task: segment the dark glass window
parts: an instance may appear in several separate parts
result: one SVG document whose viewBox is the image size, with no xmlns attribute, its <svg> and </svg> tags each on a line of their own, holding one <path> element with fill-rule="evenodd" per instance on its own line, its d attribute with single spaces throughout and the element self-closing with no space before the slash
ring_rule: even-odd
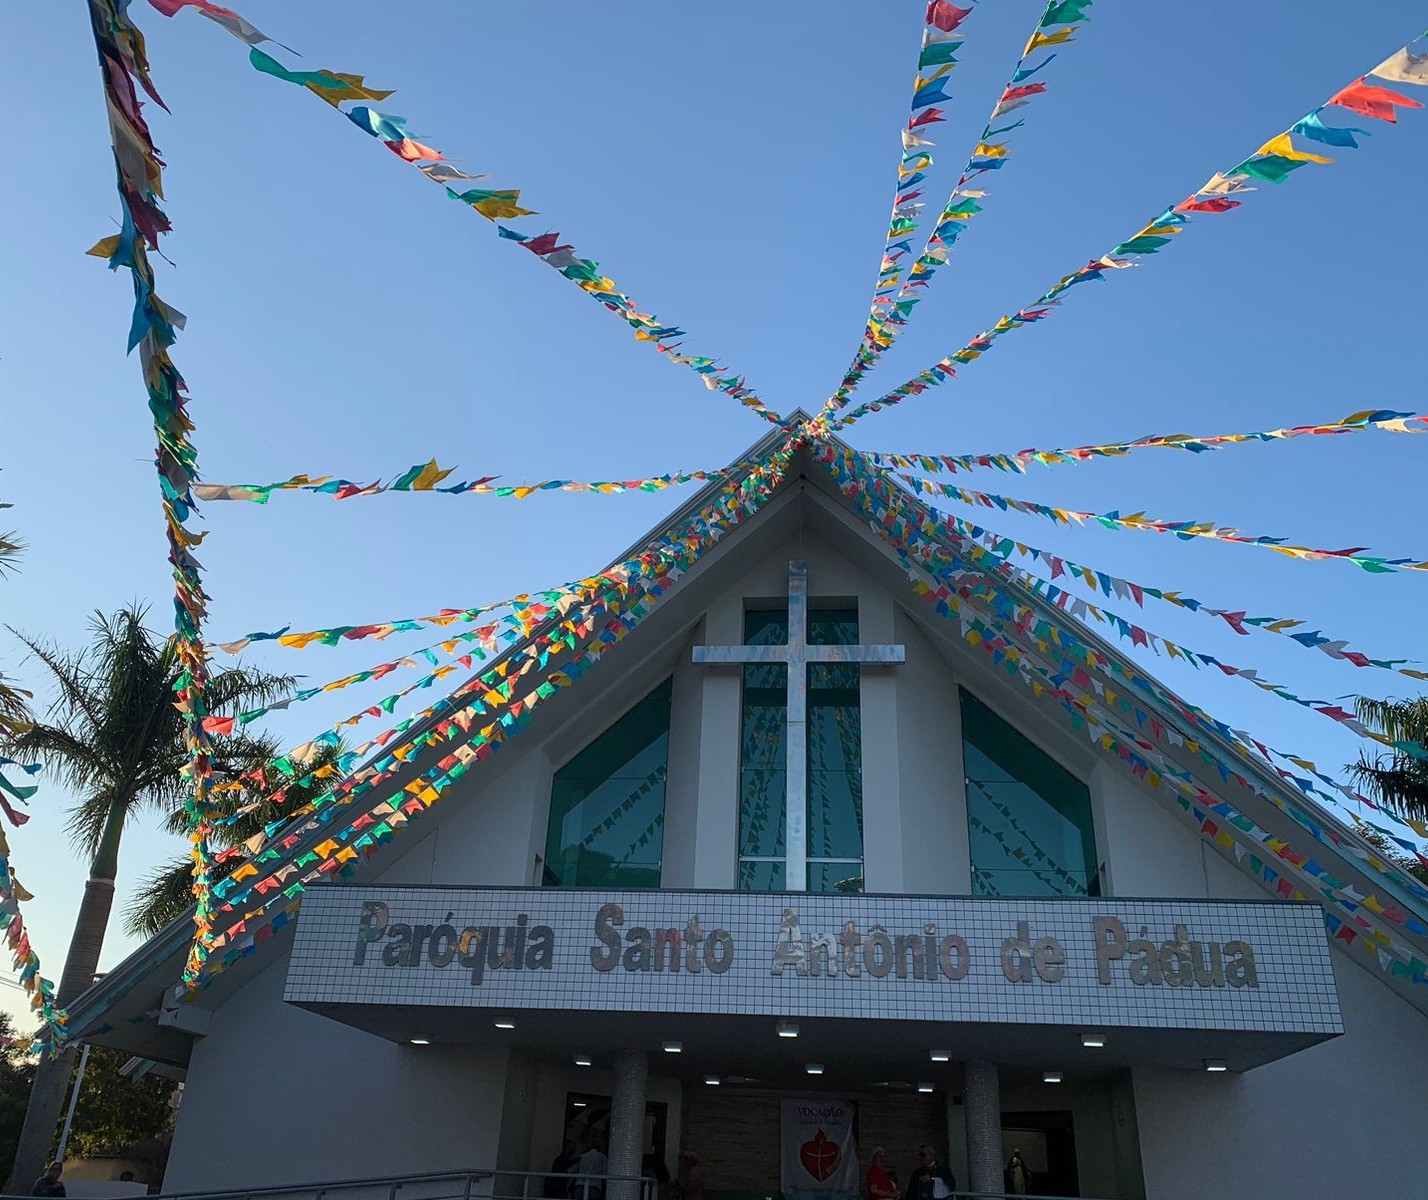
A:
<svg viewBox="0 0 1428 1200">
<path fill-rule="evenodd" d="M 672 681 L 666 681 L 554 774 L 543 882 L 550 886 L 652 888 L 660 885 Z"/>
<path fill-rule="evenodd" d="M 810 891 L 862 891 L 862 798 L 859 669 L 856 664 L 813 664 L 808 667 L 808 721 L 807 730 L 808 808 L 806 820 L 808 867 L 806 886 Z M 738 886 L 744 890 L 780 890 L 786 888 L 786 732 L 787 668 L 782 664 L 751 664 L 744 667 L 741 746 L 739 875 Z M 857 644 L 857 612 L 850 609 L 810 609 L 809 644 Z M 787 643 L 787 609 L 747 611 L 744 635 L 748 644 L 780 645 Z"/>
<path fill-rule="evenodd" d="M 968 692 L 961 691 L 961 706 L 973 890 L 976 895 L 1002 896 L 1099 895 L 1094 830 L 1087 787 Z"/>
</svg>

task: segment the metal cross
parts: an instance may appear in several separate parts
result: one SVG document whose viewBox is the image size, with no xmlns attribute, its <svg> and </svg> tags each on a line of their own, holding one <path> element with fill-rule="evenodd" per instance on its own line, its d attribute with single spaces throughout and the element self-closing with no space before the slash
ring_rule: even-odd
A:
<svg viewBox="0 0 1428 1200">
<path fill-rule="evenodd" d="M 701 646 L 693 647 L 693 662 L 713 666 L 758 663 L 783 663 L 787 667 L 786 772 L 786 890 L 803 892 L 807 887 L 807 666 L 811 663 L 894 664 L 906 662 L 904 645 L 808 645 L 807 564 L 791 560 L 789 568 L 787 644 L 779 645 Z"/>
</svg>

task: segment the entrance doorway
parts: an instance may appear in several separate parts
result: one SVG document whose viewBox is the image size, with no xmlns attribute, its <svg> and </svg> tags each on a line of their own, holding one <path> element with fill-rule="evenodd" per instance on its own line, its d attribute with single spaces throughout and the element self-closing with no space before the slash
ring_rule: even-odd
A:
<svg viewBox="0 0 1428 1200">
<path fill-rule="evenodd" d="M 1017 1153 L 1024 1164 L 1027 1194 L 1050 1196 L 1075 1197 L 1080 1195 L 1076 1158 L 1073 1113 L 1066 1110 L 1002 1113 L 1002 1159 L 1007 1165 Z M 1014 1188 L 1013 1179 L 1007 1178 L 1003 1185 L 1011 1192 Z"/>
<path fill-rule="evenodd" d="M 603 1151 L 608 1151 L 611 1100 L 610 1096 L 588 1093 L 567 1092 L 565 1101 L 563 1141 L 577 1149 L 587 1139 Z M 664 1102 L 646 1102 L 644 1130 L 642 1143 L 643 1173 L 667 1184 L 669 1174 L 666 1164 L 666 1148 L 668 1125 L 668 1107 Z"/>
</svg>

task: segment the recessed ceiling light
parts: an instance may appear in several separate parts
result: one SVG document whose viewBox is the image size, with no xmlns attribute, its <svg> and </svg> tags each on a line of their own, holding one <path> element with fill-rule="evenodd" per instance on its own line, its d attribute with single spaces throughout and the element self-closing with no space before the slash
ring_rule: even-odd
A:
<svg viewBox="0 0 1428 1200">
<path fill-rule="evenodd" d="M 579 1067 L 588 1067 L 592 1066 L 592 1060 L 590 1056 L 586 1055 L 576 1054 L 573 1060 L 575 1065 Z"/>
<path fill-rule="evenodd" d="M 678 1041 L 666 1041 L 662 1043 L 662 1052 L 674 1054 L 682 1052 L 683 1048 L 682 1043 Z"/>
<path fill-rule="evenodd" d="M 721 1078 L 717 1075 L 704 1075 L 704 1083 L 707 1085 L 716 1086 L 721 1083 Z"/>
<path fill-rule="evenodd" d="M 1048 1070 L 1043 1072 L 1042 1078 L 1044 1083 L 1053 1084 L 1060 1084 L 1063 1080 L 1063 1073 L 1058 1070 Z"/>
<path fill-rule="evenodd" d="M 784 1020 L 778 1022 L 776 1026 L 777 1035 L 781 1038 L 797 1038 L 799 1035 L 799 1027 L 797 1023 Z"/>
<path fill-rule="evenodd" d="M 572 1106 L 577 1108 L 581 1108 L 586 1107 L 588 1102 L 581 1100 L 572 1101 Z"/>
<path fill-rule="evenodd" d="M 930 1061 L 940 1063 L 950 1062 L 950 1052 L 943 1050 L 931 1050 L 929 1053 Z"/>
<path fill-rule="evenodd" d="M 823 1064 L 817 1063 L 808 1063 L 805 1067 L 806 1073 L 812 1075 L 819 1075 L 823 1074 L 824 1070 Z"/>
<path fill-rule="evenodd" d="M 516 1023 L 514 1018 L 508 1017 L 497 1017 L 493 1022 L 495 1028 L 502 1030 L 512 1030 L 516 1028 Z"/>
<path fill-rule="evenodd" d="M 430 1044 L 429 1039 L 423 1036 L 415 1036 L 410 1039 L 410 1044 L 416 1046 L 425 1046 Z"/>
<path fill-rule="evenodd" d="M 1097 1032 L 1095 1033 L 1081 1033 L 1081 1043 L 1084 1048 L 1103 1048 L 1106 1044 L 1106 1034 Z"/>
<path fill-rule="evenodd" d="M 918 1092 L 921 1093 L 928 1094 L 934 1092 L 934 1084 L 930 1083 L 920 1083 L 917 1088 Z"/>
<path fill-rule="evenodd" d="M 1204 1069 L 1208 1072 L 1226 1072 L 1228 1068 L 1225 1060 L 1212 1059 L 1208 1059 L 1204 1061 Z"/>
</svg>

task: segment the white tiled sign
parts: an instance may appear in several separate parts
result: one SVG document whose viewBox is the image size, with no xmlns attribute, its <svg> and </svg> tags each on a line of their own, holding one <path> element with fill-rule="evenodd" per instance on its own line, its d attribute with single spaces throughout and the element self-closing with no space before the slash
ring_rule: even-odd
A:
<svg viewBox="0 0 1428 1200">
<path fill-rule="evenodd" d="M 829 894 L 449 888 L 382 888 L 332 885 L 311 888 L 304 898 L 287 976 L 286 1000 L 303 1003 L 676 1012 L 1333 1033 L 1342 1031 L 1329 951 L 1317 906 L 1275 903 L 1086 899 L 1014 900 Z"/>
</svg>

